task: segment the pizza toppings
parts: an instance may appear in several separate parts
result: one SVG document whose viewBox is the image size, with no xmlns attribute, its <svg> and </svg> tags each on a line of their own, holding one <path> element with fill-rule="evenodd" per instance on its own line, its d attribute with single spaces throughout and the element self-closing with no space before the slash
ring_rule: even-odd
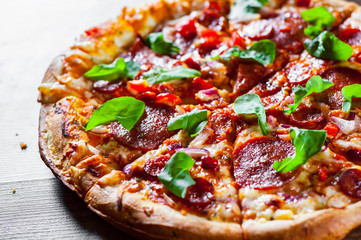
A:
<svg viewBox="0 0 361 240">
<path fill-rule="evenodd" d="M 360 98 L 361 98 L 361 84 L 351 84 L 353 85 L 348 85 L 344 87 L 343 87 L 341 91 L 344 98 L 344 103 L 343 101 L 342 107 L 343 111 L 348 112 L 350 111 L 351 107 L 352 99 L 353 97 Z"/>
<path fill-rule="evenodd" d="M 144 171 L 149 175 L 153 177 L 158 177 L 163 170 L 168 160 L 169 162 L 170 158 L 170 157 L 166 155 L 165 155 L 154 158 L 153 158 L 147 161 L 144 166 Z"/>
<path fill-rule="evenodd" d="M 274 162 L 279 161 L 287 157 L 290 157 L 295 152 L 292 144 L 286 141 L 269 137 L 258 137 L 251 139 L 239 146 L 238 146 L 233 155 L 234 157 L 234 174 L 237 184 L 241 187 L 248 187 L 258 189 L 262 189 L 280 187 L 295 176 L 295 171 L 284 173 L 278 173 L 272 166 Z"/>
<path fill-rule="evenodd" d="M 228 17 L 231 20 L 241 21 L 248 20 L 253 17 L 252 16 L 252 15 L 259 12 L 261 8 L 262 7 L 269 1 L 267 0 L 236 0 L 238 1 L 234 1 L 234 5 L 232 6 L 231 11 Z"/>
<path fill-rule="evenodd" d="M 120 79 L 129 78 L 133 79 L 134 78 L 136 74 L 138 74 L 140 68 L 138 64 L 132 61 L 128 61 L 126 62 L 125 63 L 124 58 L 118 58 L 116 61 L 111 64 L 103 64 L 97 65 L 92 68 L 84 74 L 84 78 L 85 77 L 92 80 L 104 80 L 112 82 Z"/>
<path fill-rule="evenodd" d="M 351 46 L 345 43 L 340 40 L 332 33 L 327 31 L 323 31 L 323 32 L 313 39 L 314 40 L 307 39 L 304 44 L 307 51 L 311 56 L 322 59 L 346 61 L 350 58 L 353 52 Z"/>
<path fill-rule="evenodd" d="M 199 159 L 201 160 L 201 165 L 203 169 L 218 170 L 219 170 L 219 165 L 218 160 L 209 156 L 203 156 Z"/>
<path fill-rule="evenodd" d="M 86 125 L 86 131 L 90 130 L 97 126 L 106 124 L 106 123 L 118 121 L 125 129 L 130 130 L 132 129 L 144 112 L 145 106 L 144 102 L 135 99 L 131 97 L 120 97 L 108 101 L 97 109 L 92 115 Z"/>
<path fill-rule="evenodd" d="M 197 35 L 197 29 L 195 25 L 195 23 L 193 19 L 190 19 L 188 22 L 180 24 L 176 26 L 177 32 L 186 40 L 190 40 L 194 39 Z"/>
<path fill-rule="evenodd" d="M 320 6 L 320 7 L 313 8 L 302 12 L 301 16 L 304 20 L 310 24 L 304 31 L 307 36 L 314 37 L 321 33 L 323 29 L 330 28 L 331 28 L 333 24 L 336 19 L 324 6 Z"/>
<path fill-rule="evenodd" d="M 143 74 L 143 78 L 146 79 L 149 84 L 153 84 L 171 81 L 171 80 L 175 80 L 185 78 L 201 77 L 201 73 L 199 71 L 181 66 L 179 66 L 169 71 L 159 68 L 155 68 Z"/>
<path fill-rule="evenodd" d="M 262 40 L 260 41 L 255 43 L 247 50 L 241 50 L 238 46 L 234 46 L 234 47 L 228 50 L 220 56 L 214 59 L 221 58 L 229 61 L 231 58 L 235 58 L 240 59 L 246 61 L 254 61 L 264 65 L 265 66 L 269 64 L 273 63 L 274 60 L 276 55 L 276 47 L 275 43 L 269 40 Z"/>
<path fill-rule="evenodd" d="M 121 124 L 117 123 L 112 123 L 109 130 L 112 135 L 119 143 L 129 147 L 132 149 L 136 149 L 146 151 L 154 149 L 160 145 L 163 141 L 172 136 L 173 132 L 167 130 L 167 126 L 169 119 L 175 114 L 174 108 L 166 105 L 158 104 L 150 104 L 145 106 L 145 110 L 143 114 L 139 120 L 134 126 L 131 130 L 126 130 Z"/>
<path fill-rule="evenodd" d="M 321 78 L 320 76 L 314 76 L 306 83 L 306 87 L 303 87 L 299 85 L 298 86 L 293 88 L 294 98 L 294 102 L 295 103 L 288 105 L 289 109 L 283 111 L 286 113 L 291 113 L 295 111 L 300 104 L 303 99 L 313 93 L 319 93 L 335 85 L 331 82 Z"/>
<path fill-rule="evenodd" d="M 206 110 L 196 110 L 189 113 L 184 114 L 170 120 L 168 124 L 168 130 L 173 131 L 171 130 L 186 129 L 190 137 L 194 137 L 200 133 L 206 125 L 208 121 L 208 111 Z"/>
<path fill-rule="evenodd" d="M 300 166 L 304 164 L 312 157 L 321 151 L 321 149 L 326 139 L 326 130 L 309 130 L 305 129 L 291 128 L 290 130 L 290 134 L 292 141 L 292 143 L 295 147 L 296 151 L 292 156 L 288 157 L 281 161 L 274 162 L 273 167 L 278 172 L 286 172 L 291 171 L 296 169 Z"/>
<path fill-rule="evenodd" d="M 185 198 L 187 192 L 187 188 L 192 185 L 196 183 L 190 175 L 189 171 L 195 162 L 190 156 L 185 153 L 181 152 L 176 152 L 166 164 L 163 170 L 158 177 L 158 178 L 164 186 L 178 197 Z"/>
<path fill-rule="evenodd" d="M 304 33 L 312 38 L 305 40 L 304 45 L 307 51 L 311 56 L 322 59 L 346 61 L 352 56 L 353 50 L 350 45 L 346 44 L 338 38 L 332 33 L 328 31 L 322 31 L 327 28 L 331 28 L 336 19 L 324 6 L 319 7 L 307 10 L 301 13 L 302 18 L 310 24 L 304 31 Z"/>
<path fill-rule="evenodd" d="M 155 33 L 150 33 L 148 36 L 145 41 L 147 42 L 153 51 L 160 54 L 167 55 L 175 54 L 179 53 L 180 48 L 171 42 L 168 42 L 164 40 L 164 38 L 163 33 L 159 32 Z"/>
<path fill-rule="evenodd" d="M 355 198 L 361 198 L 361 171 L 358 169 L 346 169 L 341 175 L 339 181 L 341 191 L 348 196 Z"/>
<path fill-rule="evenodd" d="M 194 178 L 195 184 L 189 186 L 186 193 L 185 198 L 191 205 L 196 207 L 199 208 L 203 208 L 209 205 L 214 199 L 214 188 L 212 184 L 203 178 Z"/>
<path fill-rule="evenodd" d="M 255 94 L 246 94 L 239 97 L 235 100 L 233 108 L 236 114 L 241 114 L 247 117 L 257 116 L 259 126 L 263 135 L 267 136 L 269 133 L 269 129 L 267 123 L 266 115 L 265 110 L 262 104 L 261 100 L 259 96 Z"/>
</svg>

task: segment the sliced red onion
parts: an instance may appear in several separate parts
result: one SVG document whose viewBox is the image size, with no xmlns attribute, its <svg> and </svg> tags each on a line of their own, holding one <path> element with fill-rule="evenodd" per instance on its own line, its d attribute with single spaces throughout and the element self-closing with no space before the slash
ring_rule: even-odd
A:
<svg viewBox="0 0 361 240">
<path fill-rule="evenodd" d="M 180 143 L 173 143 L 175 144 L 171 144 L 167 146 L 167 149 L 170 151 L 175 150 L 183 147 L 182 146 Z"/>
<path fill-rule="evenodd" d="M 220 97 L 217 89 L 213 88 L 209 89 L 203 90 L 200 91 L 196 94 L 197 98 L 203 102 L 208 102 L 219 98 Z"/>
<path fill-rule="evenodd" d="M 203 156 L 209 156 L 209 154 L 210 154 L 208 150 L 200 148 L 180 148 L 175 150 L 177 151 L 175 152 L 183 152 L 187 154 L 193 158 L 199 158 Z"/>
<path fill-rule="evenodd" d="M 290 125 L 282 124 L 281 127 L 286 128 L 290 128 L 291 126 Z"/>
<path fill-rule="evenodd" d="M 267 117 L 267 122 L 273 127 L 277 127 L 279 125 L 276 118 L 270 115 L 268 116 Z"/>
<path fill-rule="evenodd" d="M 354 119 L 356 120 L 351 120 L 349 121 L 341 118 L 335 117 L 331 117 L 331 119 L 337 126 L 340 130 L 342 132 L 346 134 L 349 134 L 353 132 L 357 131 L 361 129 L 361 122 L 359 118 Z"/>
<path fill-rule="evenodd" d="M 98 126 L 90 130 L 90 132 L 94 134 L 101 135 L 107 134 L 109 133 L 107 127 L 104 125 L 100 125 L 102 126 Z"/>
<path fill-rule="evenodd" d="M 127 176 L 131 176 L 133 172 L 132 164 L 130 164 L 126 165 L 123 169 L 123 173 L 127 175 Z"/>
<path fill-rule="evenodd" d="M 218 90 L 214 88 L 212 88 L 210 89 L 203 90 L 199 91 L 202 92 L 202 93 L 210 96 L 213 95 L 217 94 L 218 96 Z"/>
</svg>

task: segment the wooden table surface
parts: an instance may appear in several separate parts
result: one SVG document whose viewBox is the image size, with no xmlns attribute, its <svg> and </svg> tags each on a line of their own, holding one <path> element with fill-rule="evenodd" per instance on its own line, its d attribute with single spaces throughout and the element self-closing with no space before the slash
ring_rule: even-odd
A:
<svg viewBox="0 0 361 240">
<path fill-rule="evenodd" d="M 119 0 L 54 0 L 50 1 L 42 0 L 13 0 L 9 1 L 1 0 L 0 9 L 0 134 L 0 239 L 128 239 L 132 239 L 91 212 L 81 200 L 76 195 L 61 184 L 40 159 L 37 142 L 38 136 L 38 117 L 40 106 L 36 101 L 38 93 L 37 89 L 48 66 L 52 59 L 70 46 L 80 33 L 91 26 L 96 25 L 120 13 L 121 8 L 125 1 Z M 361 239 L 361 227 L 348 235 L 347 240 L 356 239 Z M 143 4 L 147 0 L 126 1 L 129 6 Z M 23 143 L 27 145 L 27 149 L 23 150 L 19 145 Z"/>
</svg>

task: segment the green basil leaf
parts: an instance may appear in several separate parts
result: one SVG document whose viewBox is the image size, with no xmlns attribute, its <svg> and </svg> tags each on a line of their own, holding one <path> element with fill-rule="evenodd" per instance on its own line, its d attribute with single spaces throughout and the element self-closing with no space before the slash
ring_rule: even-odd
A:
<svg viewBox="0 0 361 240">
<path fill-rule="evenodd" d="M 306 84 L 306 87 L 302 87 L 298 85 L 298 86 L 293 88 L 294 95 L 294 103 L 287 106 L 290 108 L 286 110 L 284 110 L 284 112 L 289 114 L 295 111 L 305 97 L 306 97 L 313 93 L 320 93 L 325 90 L 335 85 L 331 82 L 321 78 L 320 76 L 312 76 L 314 77 L 310 78 Z"/>
<path fill-rule="evenodd" d="M 233 57 L 248 61 L 254 61 L 264 65 L 265 66 L 269 64 L 273 63 L 274 60 L 276 55 L 276 47 L 275 43 L 271 41 L 266 39 L 267 40 L 262 40 L 255 43 L 247 50 L 242 50 L 237 46 L 235 46 L 231 48 L 221 55 L 222 56 L 212 58 L 212 59 L 216 59 L 221 58 L 226 60 L 230 60 Z"/>
<path fill-rule="evenodd" d="M 259 96 L 255 94 L 244 94 L 235 100 L 233 108 L 236 114 L 249 115 L 252 117 L 252 115 L 256 115 L 258 119 L 258 123 L 261 131 L 263 135 L 267 136 L 269 134 L 269 130 L 266 119 L 266 115 L 264 107 Z"/>
<path fill-rule="evenodd" d="M 327 9 L 326 7 L 322 6 L 314 8 L 301 12 L 301 17 L 307 22 L 314 27 L 316 27 L 321 30 L 326 28 L 330 28 L 334 25 L 333 24 L 336 19 Z"/>
<path fill-rule="evenodd" d="M 341 91 L 344 98 L 344 103 L 343 101 L 342 107 L 343 111 L 348 112 L 350 111 L 352 103 L 352 97 L 361 98 L 361 84 L 351 84 L 353 85 L 349 85 L 342 88 Z"/>
<path fill-rule="evenodd" d="M 337 60 L 344 61 L 348 60 L 351 56 L 353 52 L 351 46 L 338 39 L 332 32 L 324 31 L 312 40 L 309 39 L 305 40 L 304 45 L 307 51 L 311 56 L 322 59 L 331 60 Z"/>
<path fill-rule="evenodd" d="M 169 71 L 159 68 L 155 68 L 143 74 L 143 78 L 146 79 L 149 84 L 152 84 L 166 82 L 173 80 L 185 78 L 201 77 L 201 73 L 199 71 L 181 66 L 178 66 L 173 69 Z"/>
<path fill-rule="evenodd" d="M 312 38 L 312 39 L 316 37 L 322 32 L 323 32 L 323 29 L 319 27 L 311 25 L 309 25 L 304 31 L 305 35 L 306 35 Z"/>
<path fill-rule="evenodd" d="M 140 69 L 140 68 L 139 64 L 133 61 L 129 61 L 127 62 L 126 63 L 127 77 L 131 79 L 134 79 L 137 74 L 139 73 Z"/>
<path fill-rule="evenodd" d="M 290 128 L 290 135 L 292 140 L 292 144 L 294 145 L 296 150 L 294 155 L 286 158 L 282 161 L 274 161 L 273 168 L 278 172 L 286 172 L 291 171 L 296 169 L 300 166 L 304 164 L 312 157 L 321 151 L 321 149 L 326 139 L 327 133 L 325 130 L 310 130 L 306 129 Z"/>
<path fill-rule="evenodd" d="M 159 32 L 155 33 L 150 33 L 146 39 L 146 41 L 152 50 L 158 53 L 165 55 L 169 55 L 179 53 L 180 49 L 176 45 L 171 42 L 168 42 L 164 40 L 164 38 L 163 33 Z"/>
<path fill-rule="evenodd" d="M 86 131 L 90 130 L 97 126 L 106 124 L 106 123 L 118 121 L 125 129 L 130 130 L 132 129 L 144 112 L 145 107 L 145 103 L 132 97 L 118 97 L 120 98 L 115 98 L 106 102 L 96 110 L 93 113 L 86 125 Z"/>
<path fill-rule="evenodd" d="M 185 153 L 181 152 L 176 152 L 166 164 L 163 170 L 158 177 L 161 183 L 169 190 L 176 195 L 182 198 L 186 197 L 186 192 L 188 187 L 195 184 L 195 182 L 190 175 L 189 171 L 195 162 L 190 156 Z"/>
<path fill-rule="evenodd" d="M 174 130 L 183 129 L 187 130 L 188 133 L 190 137 L 193 137 L 200 133 L 206 125 L 208 121 L 208 111 L 206 110 L 196 110 L 189 113 L 184 114 L 170 120 L 168 124 L 168 130 Z"/>
<path fill-rule="evenodd" d="M 269 0 L 237 0 L 231 8 L 230 14 L 229 14 L 228 18 L 232 20 L 248 20 L 247 15 L 251 15 L 259 12 L 260 8 L 267 4 Z"/>
<path fill-rule="evenodd" d="M 93 67 L 87 72 L 83 76 L 92 80 L 99 80 L 114 81 L 119 79 L 123 79 L 127 77 L 130 78 L 134 78 L 134 76 L 138 73 L 140 68 L 138 64 L 132 61 L 125 62 L 123 58 L 119 58 L 114 62 L 110 64 L 103 64 L 97 65 Z"/>
</svg>

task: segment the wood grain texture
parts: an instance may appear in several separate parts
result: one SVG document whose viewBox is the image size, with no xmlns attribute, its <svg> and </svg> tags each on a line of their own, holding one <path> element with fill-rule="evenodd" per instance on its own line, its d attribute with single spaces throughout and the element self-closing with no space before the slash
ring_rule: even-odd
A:
<svg viewBox="0 0 361 240">
<path fill-rule="evenodd" d="M 54 0 L 50 1 L 42 0 L 16 0 L 8 1 L 2 0 L 0 6 L 0 141 L 0 239 L 132 239 L 92 213 L 76 195 L 64 187 L 52 174 L 39 157 L 37 141 L 38 117 L 40 106 L 36 101 L 38 93 L 37 88 L 40 83 L 47 68 L 53 58 L 69 47 L 80 33 L 91 26 L 96 25 L 120 13 L 121 8 L 125 3 L 130 6 L 142 5 L 149 0 L 124 1 L 120 0 Z M 350 233 L 346 240 L 352 240 L 361 239 L 361 227 Z M 27 144 L 27 150 L 20 149 L 21 143 Z M 16 193 L 11 193 L 14 188 Z"/>
<path fill-rule="evenodd" d="M 50 179 L 34 180 L 0 184 L 0 189 L 1 203 L 7 203 L 6 205 L 1 204 L 0 209 L 1 214 L 0 221 L 0 239 L 111 239 L 118 239 L 131 240 L 132 238 L 123 233 L 103 220 L 88 209 L 83 201 L 73 192 L 68 189 L 57 179 L 52 178 Z M 17 189 L 14 194 L 11 189 Z"/>
</svg>

